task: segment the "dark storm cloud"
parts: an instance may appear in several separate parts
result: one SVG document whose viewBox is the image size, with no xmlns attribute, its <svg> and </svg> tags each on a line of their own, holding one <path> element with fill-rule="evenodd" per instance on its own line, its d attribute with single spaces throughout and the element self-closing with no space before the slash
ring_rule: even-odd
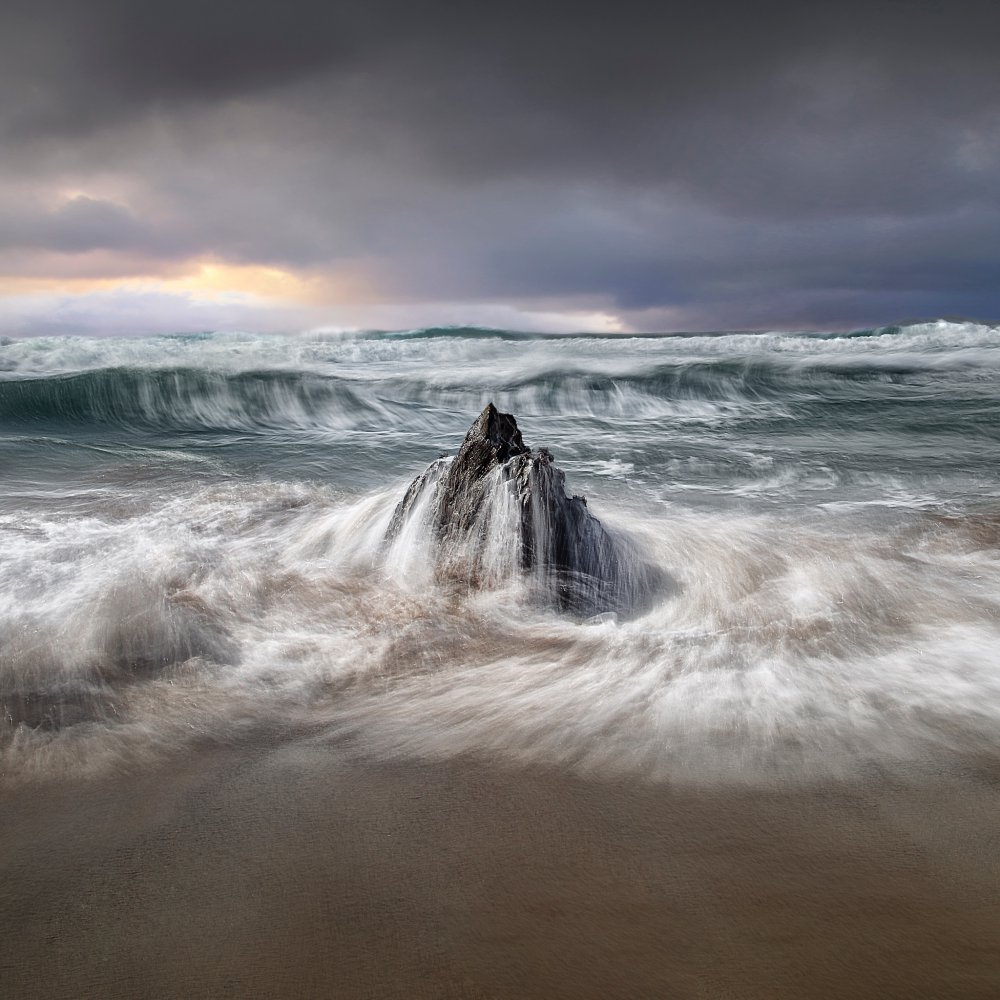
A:
<svg viewBox="0 0 1000 1000">
<path fill-rule="evenodd" d="M 7 96 L 0 111 L 5 186 L 9 191 L 35 180 L 122 175 L 133 178 L 128 205 L 94 195 L 58 206 L 0 201 L 0 247 L 73 254 L 109 250 L 168 260 L 205 253 L 238 262 L 320 269 L 345 260 L 368 261 L 388 298 L 566 302 L 596 298 L 642 322 L 671 307 L 700 322 L 747 323 L 836 322 L 953 311 L 1000 315 L 1000 295 L 993 290 L 1000 214 L 1000 80 L 995 55 L 1000 9 L 995 3 L 880 2 L 867 4 L 701 3 L 590 5 L 519 0 L 502 5 L 426 3 L 229 3 L 14 0 L 0 13 L 0 80 Z"/>
<path fill-rule="evenodd" d="M 83 196 L 76 196 L 51 211 L 39 206 L 20 206 L 0 214 L 0 249 L 12 248 L 35 249 L 72 254 L 97 249 L 131 250 L 151 241 L 149 230 L 126 207 L 110 202 Z"/>
</svg>

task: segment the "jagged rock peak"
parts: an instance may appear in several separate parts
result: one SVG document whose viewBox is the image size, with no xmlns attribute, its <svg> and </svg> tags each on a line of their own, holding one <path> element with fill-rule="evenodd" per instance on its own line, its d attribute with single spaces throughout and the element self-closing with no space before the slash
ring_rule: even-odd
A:
<svg viewBox="0 0 1000 1000">
<path fill-rule="evenodd" d="M 468 530 L 478 515 L 485 499 L 487 488 L 486 476 L 495 468 L 506 465 L 514 457 L 530 455 L 513 415 L 501 412 L 490 402 L 469 429 L 456 456 L 441 479 L 435 522 L 438 530 L 446 533 Z"/>
<path fill-rule="evenodd" d="M 490 401 L 469 429 L 456 457 L 456 462 L 470 469 L 483 468 L 494 463 L 502 464 L 514 455 L 529 453 L 513 415 L 501 412 Z"/>
</svg>

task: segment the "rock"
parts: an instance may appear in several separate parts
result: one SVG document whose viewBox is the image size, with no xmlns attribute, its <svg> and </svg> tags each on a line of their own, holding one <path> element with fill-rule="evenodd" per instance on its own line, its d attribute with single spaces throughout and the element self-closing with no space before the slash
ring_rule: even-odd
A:
<svg viewBox="0 0 1000 1000">
<path fill-rule="evenodd" d="M 502 583 L 516 573 L 528 582 L 535 598 L 583 616 L 605 612 L 628 613 L 640 610 L 664 581 L 663 575 L 639 557 L 627 539 L 606 529 L 590 512 L 585 498 L 566 494 L 564 473 L 556 467 L 547 449 L 531 450 L 525 445 L 513 415 L 500 413 L 491 402 L 471 426 L 454 460 L 440 459 L 414 480 L 394 512 L 387 538 L 393 541 L 413 517 L 423 517 L 434 538 L 435 574 L 440 578 L 458 580 L 475 587 Z"/>
<path fill-rule="evenodd" d="M 513 416 L 499 412 L 490 402 L 469 430 L 454 460 L 450 465 L 440 484 L 435 522 L 439 530 L 446 534 L 471 530 L 480 513 L 489 488 L 489 473 L 513 459 L 530 455 Z"/>
</svg>

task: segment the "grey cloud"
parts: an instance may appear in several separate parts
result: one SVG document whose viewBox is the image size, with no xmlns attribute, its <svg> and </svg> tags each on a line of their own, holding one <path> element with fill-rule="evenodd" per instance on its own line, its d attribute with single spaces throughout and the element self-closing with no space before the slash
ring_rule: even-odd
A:
<svg viewBox="0 0 1000 1000">
<path fill-rule="evenodd" d="M 47 216 L 39 228 L 40 241 L 45 249 L 70 253 L 87 251 L 93 249 L 129 249 L 141 241 L 144 227 L 126 207 L 117 204 L 84 196 L 76 196 Z"/>
<path fill-rule="evenodd" d="M 77 194 L 51 208 L 37 200 L 19 201 L 8 200 L 7 205 L 0 205 L 0 253 L 40 251 L 50 254 L 78 255 L 100 251 L 139 254 L 154 258 L 164 258 L 198 249 L 199 241 L 193 234 L 187 239 L 170 227 L 157 226 L 147 219 L 140 218 L 126 206 L 113 201 Z"/>
</svg>

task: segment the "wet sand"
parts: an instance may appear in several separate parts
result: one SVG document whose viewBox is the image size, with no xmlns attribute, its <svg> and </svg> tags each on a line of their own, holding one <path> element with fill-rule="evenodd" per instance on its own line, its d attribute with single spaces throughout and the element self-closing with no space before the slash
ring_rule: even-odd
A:
<svg viewBox="0 0 1000 1000">
<path fill-rule="evenodd" d="M 4 998 L 80 997 L 568 998 L 991 998 L 1000 997 L 1000 781 L 986 768 L 904 782 L 874 776 L 862 786 L 832 785 L 774 791 L 721 785 L 698 789 L 591 780 L 554 771 L 515 769 L 485 762 L 411 763 L 357 759 L 333 745 L 306 742 L 282 747 L 207 751 L 157 774 L 10 790 L 0 796 L 0 979 Z"/>
</svg>

